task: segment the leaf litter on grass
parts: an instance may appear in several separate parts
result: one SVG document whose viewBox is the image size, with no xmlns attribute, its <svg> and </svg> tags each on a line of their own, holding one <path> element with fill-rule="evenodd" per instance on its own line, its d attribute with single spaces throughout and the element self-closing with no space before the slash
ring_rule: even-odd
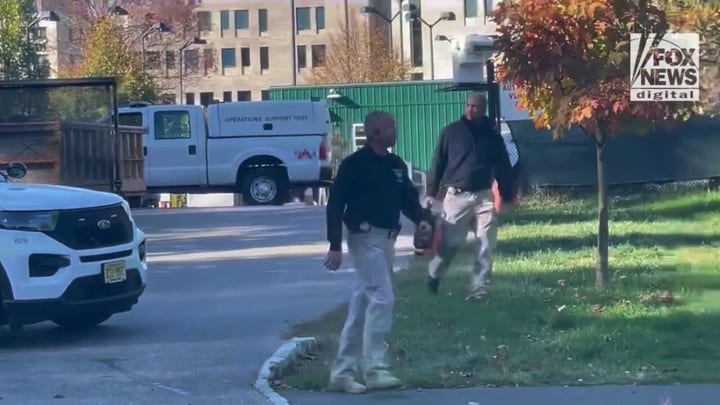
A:
<svg viewBox="0 0 720 405">
<path fill-rule="evenodd" d="M 533 212 L 520 212 L 518 224 L 510 217 L 501 229 L 495 257 L 495 276 L 488 302 L 469 304 L 463 300 L 472 262 L 472 247 L 468 247 L 453 265 L 443 282 L 439 296 L 429 295 L 425 288 L 425 258 L 419 258 L 408 271 L 397 276 L 396 324 L 390 342 L 390 352 L 397 374 L 411 387 L 431 388 L 468 386 L 621 384 L 679 382 L 718 382 L 714 371 L 720 363 L 720 355 L 713 346 L 720 338 L 716 326 L 720 318 L 720 263 L 717 245 L 720 241 L 720 212 L 708 216 L 696 209 L 692 218 L 683 220 L 677 210 L 667 210 L 672 203 L 651 202 L 638 198 L 614 211 L 619 221 L 611 224 L 611 246 L 612 288 L 600 292 L 593 287 L 595 258 L 594 235 L 596 225 L 592 219 L 577 223 L 533 220 L 532 214 L 542 218 L 561 218 L 562 206 L 547 208 L 535 204 Z M 324 346 L 317 359 L 304 366 L 302 375 L 286 379 L 291 385 L 320 387 L 327 382 L 327 364 L 320 364 L 321 359 L 333 358 L 335 347 Z M 684 199 L 684 207 L 693 206 L 695 200 L 720 202 L 720 193 L 708 195 L 671 197 Z M 327 336 L 327 329 L 339 332 L 345 314 L 320 326 L 313 329 Z M 653 209 L 674 215 L 666 220 Z"/>
</svg>

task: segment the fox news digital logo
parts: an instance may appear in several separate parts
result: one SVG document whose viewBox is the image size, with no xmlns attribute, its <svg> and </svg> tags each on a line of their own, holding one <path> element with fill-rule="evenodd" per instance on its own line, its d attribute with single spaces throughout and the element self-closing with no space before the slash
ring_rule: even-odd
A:
<svg viewBox="0 0 720 405">
<path fill-rule="evenodd" d="M 695 33 L 673 33 L 645 35 L 637 33 L 632 33 L 630 43 L 630 55 L 631 87 L 630 101 L 699 101 L 700 91 L 700 64 L 699 35 Z"/>
</svg>

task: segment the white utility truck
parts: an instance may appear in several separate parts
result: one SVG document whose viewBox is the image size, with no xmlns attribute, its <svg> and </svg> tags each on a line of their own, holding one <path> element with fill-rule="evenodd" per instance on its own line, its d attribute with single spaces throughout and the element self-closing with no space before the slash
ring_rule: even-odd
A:
<svg viewBox="0 0 720 405">
<path fill-rule="evenodd" d="M 12 163 L 7 166 L 5 173 L 0 172 L 0 300 L 0 325 L 9 324 L 14 331 L 25 325 L 49 320 L 66 327 L 87 327 L 102 323 L 114 314 L 131 310 L 145 289 L 147 273 L 145 234 L 137 227 L 131 215 L 128 203 L 116 194 L 72 187 L 22 183 L 14 181 L 25 176 L 27 169 L 23 164 Z"/>
<path fill-rule="evenodd" d="M 157 105 L 137 104 L 119 109 L 119 124 L 125 126 L 140 126 L 147 129 L 142 142 L 145 162 L 145 179 L 148 193 L 182 193 L 199 194 L 233 192 L 242 194 L 244 204 L 254 205 L 267 204 L 282 204 L 288 200 L 290 187 L 306 187 L 327 185 L 332 179 L 331 155 L 332 126 L 329 110 L 325 101 L 267 101 L 218 103 L 205 107 L 194 105 Z"/>
</svg>

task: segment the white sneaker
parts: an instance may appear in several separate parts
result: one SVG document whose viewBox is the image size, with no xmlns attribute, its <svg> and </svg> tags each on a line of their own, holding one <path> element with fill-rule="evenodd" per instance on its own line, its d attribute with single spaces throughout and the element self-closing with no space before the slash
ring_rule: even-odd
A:
<svg viewBox="0 0 720 405">
<path fill-rule="evenodd" d="M 344 392 L 350 394 L 363 394 L 367 392 L 367 388 L 366 386 L 356 382 L 354 378 L 350 376 L 345 376 L 341 377 L 338 377 L 329 381 L 328 390 L 334 392 Z"/>
<path fill-rule="evenodd" d="M 402 384 L 401 380 L 394 376 L 388 371 L 380 371 L 378 372 L 369 373 L 366 377 L 366 381 L 367 389 L 374 390 L 383 390 L 390 389 L 399 388 Z"/>
</svg>

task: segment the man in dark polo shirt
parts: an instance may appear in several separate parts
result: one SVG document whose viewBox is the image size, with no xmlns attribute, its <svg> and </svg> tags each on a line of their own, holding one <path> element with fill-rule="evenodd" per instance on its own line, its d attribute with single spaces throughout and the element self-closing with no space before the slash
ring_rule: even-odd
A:
<svg viewBox="0 0 720 405">
<path fill-rule="evenodd" d="M 330 245 L 325 262 L 326 267 L 333 272 L 342 264 L 343 222 L 347 229 L 347 246 L 354 263 L 357 281 L 350 300 L 347 318 L 342 330 L 337 355 L 331 367 L 329 390 L 360 394 L 368 390 L 391 389 L 401 385 L 401 381 L 391 373 L 385 340 L 390 333 L 393 323 L 395 298 L 392 277 L 395 244 L 400 228 L 400 214 L 406 215 L 421 231 L 428 232 L 434 219 L 431 212 L 420 205 L 420 197 L 408 174 L 408 169 L 403 159 L 387 150 L 395 146 L 397 139 L 395 118 L 387 112 L 375 111 L 366 116 L 364 126 L 368 139 L 364 146 L 343 160 L 339 167 L 327 205 L 327 234 Z M 356 381 L 358 377 L 364 377 L 365 385 Z"/>
<path fill-rule="evenodd" d="M 441 197 L 441 189 L 445 192 L 443 203 L 442 239 L 438 251 L 429 264 L 428 289 L 437 294 L 440 280 L 461 246 L 466 241 L 470 225 L 474 218 L 478 242 L 468 300 L 480 299 L 486 294 L 492 273 L 492 252 L 497 238 L 497 223 L 492 184 L 496 178 L 503 201 L 502 212 L 514 210 L 514 175 L 503 139 L 485 113 L 487 102 L 484 94 L 476 93 L 468 96 L 464 115 L 457 121 L 445 127 L 441 133 L 428 176 L 427 204 L 437 204 L 436 199 Z"/>
</svg>

